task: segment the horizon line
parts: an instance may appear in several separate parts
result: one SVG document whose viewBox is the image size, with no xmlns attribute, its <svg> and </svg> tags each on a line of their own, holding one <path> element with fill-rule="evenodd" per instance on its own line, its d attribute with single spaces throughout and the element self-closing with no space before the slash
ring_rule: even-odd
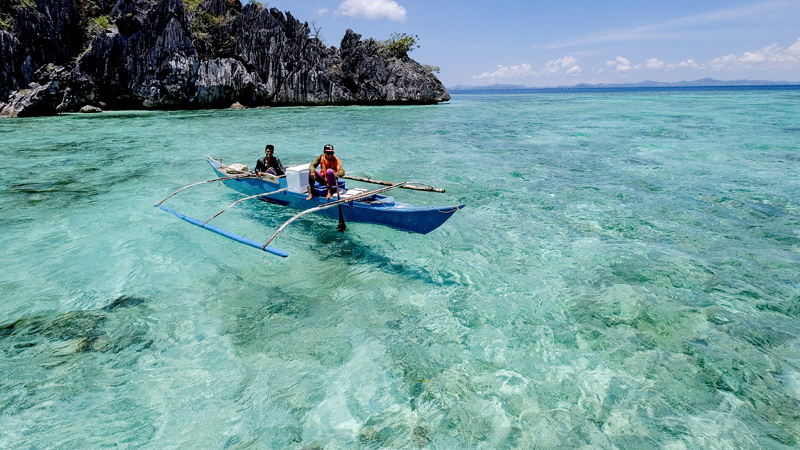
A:
<svg viewBox="0 0 800 450">
<path fill-rule="evenodd" d="M 596 83 L 584 82 L 567 85 L 533 86 L 511 83 L 496 83 L 485 85 L 456 84 L 451 86 L 444 86 L 448 89 L 461 88 L 479 89 L 482 88 L 497 88 L 506 87 L 509 89 L 551 89 L 577 87 L 647 87 L 638 85 L 648 84 L 646 83 L 658 84 L 662 87 L 667 87 L 671 86 L 678 87 L 684 86 L 685 87 L 693 83 L 699 83 L 695 87 L 724 86 L 757 86 L 761 85 L 786 86 L 800 85 L 800 81 L 793 81 L 781 80 L 777 81 L 769 80 L 751 80 L 747 79 L 727 80 L 719 80 L 708 78 L 668 82 L 651 80 L 647 80 L 628 82 L 600 82 Z M 720 83 L 731 83 L 729 84 L 718 84 Z M 715 83 L 710 86 L 709 83 Z"/>
</svg>

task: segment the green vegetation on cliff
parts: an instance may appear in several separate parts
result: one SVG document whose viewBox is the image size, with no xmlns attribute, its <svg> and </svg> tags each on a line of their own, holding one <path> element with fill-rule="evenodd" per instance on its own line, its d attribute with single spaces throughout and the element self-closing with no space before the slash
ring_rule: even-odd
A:
<svg viewBox="0 0 800 450">
<path fill-rule="evenodd" d="M 394 57 L 405 57 L 409 54 L 407 53 L 419 47 L 418 43 L 419 37 L 416 35 L 411 35 L 404 33 L 392 33 L 389 39 L 381 42 Z"/>
</svg>

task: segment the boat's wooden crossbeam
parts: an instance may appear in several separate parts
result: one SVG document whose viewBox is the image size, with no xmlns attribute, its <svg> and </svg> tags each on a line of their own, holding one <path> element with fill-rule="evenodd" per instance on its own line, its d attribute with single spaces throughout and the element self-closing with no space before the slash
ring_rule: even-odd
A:
<svg viewBox="0 0 800 450">
<path fill-rule="evenodd" d="M 281 225 L 271 237 L 265 242 L 264 247 L 265 249 L 273 239 L 291 223 L 300 217 L 306 214 L 319 211 L 325 209 L 339 205 L 356 201 L 393 189 L 401 187 L 408 182 L 400 182 L 387 187 L 381 188 L 338 200 L 326 203 L 319 206 L 307 209 L 297 214 Z"/>
</svg>

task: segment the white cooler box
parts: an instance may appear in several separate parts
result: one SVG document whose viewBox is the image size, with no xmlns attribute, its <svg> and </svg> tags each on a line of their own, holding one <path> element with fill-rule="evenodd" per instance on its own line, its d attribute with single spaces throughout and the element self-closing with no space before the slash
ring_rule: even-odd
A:
<svg viewBox="0 0 800 450">
<path fill-rule="evenodd" d="M 308 184 L 309 166 L 307 165 L 298 165 L 287 167 L 285 173 L 287 184 L 289 191 L 300 193 L 307 193 L 308 189 Z"/>
</svg>

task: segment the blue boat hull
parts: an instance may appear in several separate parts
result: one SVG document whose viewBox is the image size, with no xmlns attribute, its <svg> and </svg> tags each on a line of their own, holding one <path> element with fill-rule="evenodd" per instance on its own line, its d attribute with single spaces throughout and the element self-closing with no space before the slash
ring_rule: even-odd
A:
<svg viewBox="0 0 800 450">
<path fill-rule="evenodd" d="M 346 202 L 341 205 L 342 216 L 346 222 L 370 223 L 388 226 L 396 229 L 415 233 L 426 234 L 438 228 L 457 211 L 466 205 L 446 206 L 418 206 L 394 201 L 392 197 L 376 195 L 365 201 Z M 271 180 L 250 178 L 233 179 L 222 181 L 229 188 L 247 195 L 254 195 L 276 191 L 287 187 L 285 177 L 275 178 Z M 326 200 L 325 197 L 316 196 L 306 201 L 306 194 L 289 191 L 285 191 L 265 198 L 264 201 L 301 210 L 316 207 L 337 199 Z M 339 215 L 338 206 L 321 210 L 315 213 L 338 219 Z M 221 170 L 220 165 L 209 159 L 209 163 L 220 177 L 230 176 Z M 341 192 L 346 195 L 346 188 Z"/>
</svg>

